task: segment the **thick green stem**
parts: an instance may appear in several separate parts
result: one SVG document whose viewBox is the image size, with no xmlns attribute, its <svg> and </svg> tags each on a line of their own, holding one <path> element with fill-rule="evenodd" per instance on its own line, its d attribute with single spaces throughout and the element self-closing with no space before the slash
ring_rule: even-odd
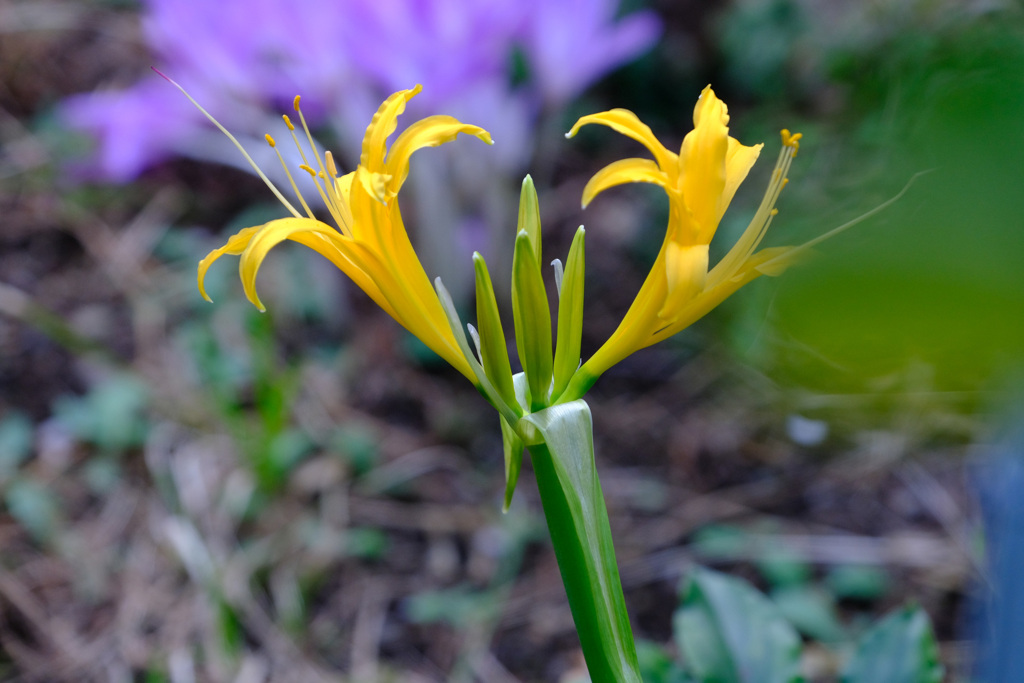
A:
<svg viewBox="0 0 1024 683">
<path fill-rule="evenodd" d="M 591 679 L 595 683 L 640 683 L 639 667 L 616 561 L 606 507 L 593 461 L 573 473 L 566 472 L 565 463 L 558 463 L 546 444 L 529 446 L 544 512 L 571 610 Z M 582 482 L 573 474 L 583 474 Z"/>
</svg>

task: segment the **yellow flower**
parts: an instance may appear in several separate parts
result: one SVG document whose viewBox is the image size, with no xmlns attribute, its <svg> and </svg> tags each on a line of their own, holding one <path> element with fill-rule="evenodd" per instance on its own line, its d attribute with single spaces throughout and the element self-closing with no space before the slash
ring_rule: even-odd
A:
<svg viewBox="0 0 1024 683">
<path fill-rule="evenodd" d="M 396 197 L 409 172 L 409 156 L 418 149 L 451 141 L 460 133 L 470 134 L 491 145 L 490 133 L 478 127 L 465 124 L 449 116 L 431 116 L 410 125 L 387 149 L 387 139 L 396 129 L 398 116 L 404 111 L 407 101 L 420 92 L 420 86 L 392 94 L 379 108 L 365 132 L 359 165 L 354 171 L 340 177 L 330 151 L 320 156 L 295 97 L 294 107 L 311 150 L 306 154 L 289 116 L 283 117 L 305 163 L 298 167 L 310 176 L 334 225 L 317 220 L 282 160 L 289 182 L 304 211 L 300 213 L 246 156 L 292 216 L 240 231 L 198 263 L 198 283 L 201 294 L 209 300 L 202 283 L 211 264 L 225 254 L 240 255 L 240 275 L 246 295 L 260 310 L 265 310 L 254 285 L 258 269 L 271 248 L 285 240 L 299 242 L 327 257 L 389 314 L 474 383 L 479 383 L 455 337 L 442 305 L 413 248 L 402 220 Z M 276 142 L 268 134 L 267 141 L 276 151 Z"/>
<path fill-rule="evenodd" d="M 789 264 L 799 248 L 782 247 L 756 251 L 777 210 L 773 207 L 786 180 L 787 170 L 798 149 L 800 135 L 782 131 L 783 146 L 767 192 L 753 220 L 731 250 L 709 271 L 709 244 L 736 191 L 757 159 L 763 145 L 746 146 L 729 136 L 727 107 L 708 86 L 701 94 L 694 111 L 694 130 L 685 136 L 679 155 L 665 148 L 633 113 L 621 108 L 580 118 L 567 135 L 571 138 L 584 124 L 601 123 L 645 145 L 655 159 L 632 158 L 614 162 L 595 174 L 584 189 L 582 203 L 585 208 L 596 195 L 613 186 L 630 182 L 650 182 L 663 188 L 669 197 L 670 211 L 666 237 L 650 273 L 618 329 L 581 369 L 575 383 L 584 391 L 601 373 L 633 352 L 670 337 L 700 318 L 739 288 L 762 274 L 776 275 Z"/>
</svg>

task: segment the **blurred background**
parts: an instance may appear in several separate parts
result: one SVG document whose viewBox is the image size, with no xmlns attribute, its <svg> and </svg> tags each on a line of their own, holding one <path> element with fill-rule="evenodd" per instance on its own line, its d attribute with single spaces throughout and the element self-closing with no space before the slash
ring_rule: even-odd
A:
<svg viewBox="0 0 1024 683">
<path fill-rule="evenodd" d="M 692 127 L 692 105 L 708 82 L 730 106 L 732 136 L 766 149 L 722 223 L 711 253 L 724 254 L 757 209 L 784 126 L 805 135 L 767 243 L 799 244 L 872 210 L 926 171 L 894 206 L 818 247 L 816 257 L 776 279 L 759 279 L 689 330 L 614 367 L 591 392 L 599 462 L 633 624 L 652 682 L 676 654 L 671 627 L 680 579 L 695 562 L 734 572 L 767 592 L 811 644 L 803 664 L 809 681 L 832 681 L 850 642 L 868 621 L 913 598 L 932 616 L 949 680 L 1004 680 L 991 663 L 1024 628 L 981 589 L 995 584 L 1009 597 L 1023 524 L 1014 504 L 1021 452 L 1019 396 L 1024 335 L 1024 13 L 1018 3 L 993 0 L 767 0 L 375 1 L 0 0 L 0 679 L 24 681 L 580 681 L 582 660 L 531 477 L 524 475 L 509 514 L 500 514 L 504 462 L 495 414 L 464 379 L 419 344 L 320 257 L 296 245 L 279 247 L 260 272 L 265 315 L 246 303 L 232 263 L 217 264 L 206 282 L 216 304 L 204 303 L 195 287 L 195 263 L 235 230 L 281 216 L 282 209 L 225 138 L 149 67 L 156 66 L 183 85 L 264 161 L 263 134 L 284 135 L 280 116 L 298 93 L 317 137 L 352 171 L 366 123 L 384 95 L 423 83 L 400 126 L 432 113 L 449 113 L 493 132 L 492 149 L 468 139 L 415 155 L 402 209 L 430 276 L 440 275 L 470 310 L 471 251 L 482 251 L 505 294 L 520 181 L 529 171 L 539 186 L 546 259 L 565 258 L 576 225 L 588 226 L 585 356 L 609 337 L 643 280 L 663 238 L 668 202 L 656 187 L 626 186 L 579 210 L 582 186 L 602 165 L 643 151 L 605 128 L 589 127 L 569 142 L 562 137 L 578 116 L 615 107 L 633 109 L 671 149 Z"/>
</svg>

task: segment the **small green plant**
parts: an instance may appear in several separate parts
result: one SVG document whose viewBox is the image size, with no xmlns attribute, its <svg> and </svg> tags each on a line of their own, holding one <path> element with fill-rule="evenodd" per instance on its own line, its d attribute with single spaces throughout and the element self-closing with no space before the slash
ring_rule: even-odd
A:
<svg viewBox="0 0 1024 683">
<path fill-rule="evenodd" d="M 741 579 L 703 568 L 696 568 L 681 582 L 680 603 L 673 620 L 674 642 L 679 658 L 675 659 L 665 650 L 649 643 L 640 648 L 644 680 L 653 683 L 798 683 L 804 680 L 801 664 L 804 645 L 795 627 L 784 615 L 778 603 Z M 944 671 L 938 660 L 938 648 L 928 617 L 920 607 L 911 604 L 897 609 L 868 627 L 854 643 L 829 643 L 847 655 L 838 677 L 842 683 L 940 683 Z"/>
</svg>

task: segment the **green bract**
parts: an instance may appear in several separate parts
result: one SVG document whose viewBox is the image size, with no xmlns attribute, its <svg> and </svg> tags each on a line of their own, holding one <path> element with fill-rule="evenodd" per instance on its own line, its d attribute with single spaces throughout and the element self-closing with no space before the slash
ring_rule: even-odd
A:
<svg viewBox="0 0 1024 683">
<path fill-rule="evenodd" d="M 526 376 L 529 390 L 529 407 L 531 411 L 540 410 L 547 406 L 551 387 L 553 361 L 552 350 L 551 317 L 544 283 L 539 264 L 535 257 L 531 240 L 526 229 L 517 234 L 513 262 L 512 287 L 512 302 L 516 342 L 519 358 Z"/>
<path fill-rule="evenodd" d="M 584 291 L 584 252 L 585 230 L 580 226 L 572 242 L 565 270 L 560 279 L 557 331 L 557 343 L 554 362 L 554 384 L 551 399 L 556 400 L 562 394 L 580 363 Z"/>
<path fill-rule="evenodd" d="M 484 371 L 495 387 L 499 395 L 514 411 L 521 412 L 520 406 L 516 400 L 504 332 L 492 283 L 485 261 L 479 253 L 474 253 L 477 323 L 479 327 L 479 350 Z"/>
</svg>

